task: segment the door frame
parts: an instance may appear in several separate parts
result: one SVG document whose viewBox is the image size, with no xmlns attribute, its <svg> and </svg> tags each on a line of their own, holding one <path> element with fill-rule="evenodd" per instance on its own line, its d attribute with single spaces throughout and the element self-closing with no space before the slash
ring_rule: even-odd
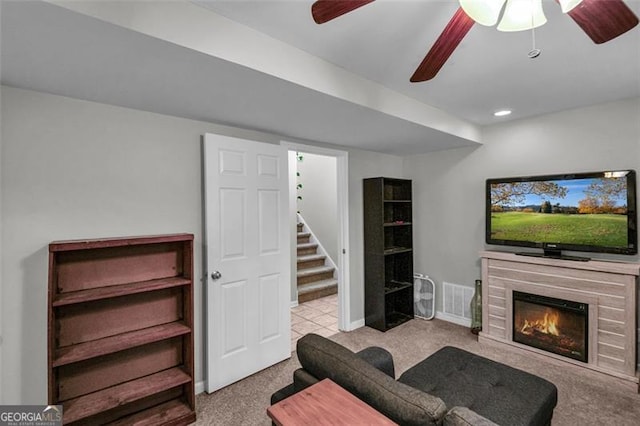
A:
<svg viewBox="0 0 640 426">
<path fill-rule="evenodd" d="M 348 152 L 344 151 L 286 141 L 280 141 L 282 145 L 290 151 L 299 151 L 307 153 L 332 157 L 336 158 L 336 171 L 338 231 L 339 254 L 338 265 L 338 328 L 342 331 L 351 331 L 350 296 L 350 274 L 349 219 L 349 193 Z M 296 191 L 292 190 L 290 196 L 290 222 L 293 230 L 295 229 L 296 217 Z M 295 162 L 289 162 L 289 175 L 290 179 L 289 186 L 295 188 Z M 293 255 L 291 256 L 292 283 L 295 283 L 295 278 L 296 262 Z M 293 254 L 295 251 L 297 237 L 296 232 L 292 232 L 290 240 Z M 296 299 L 291 301 L 294 307 L 297 302 L 297 290 Z"/>
</svg>

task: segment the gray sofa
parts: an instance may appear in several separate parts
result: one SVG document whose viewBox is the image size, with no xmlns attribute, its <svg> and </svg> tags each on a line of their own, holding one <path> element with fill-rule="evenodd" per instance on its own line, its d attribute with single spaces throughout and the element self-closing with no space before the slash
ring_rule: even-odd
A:
<svg viewBox="0 0 640 426">
<path fill-rule="evenodd" d="M 298 340 L 297 355 L 302 367 L 294 372 L 293 383 L 273 394 L 271 400 L 273 404 L 325 378 L 329 378 L 392 420 L 401 425 L 477 425 L 486 426 L 498 424 L 506 426 L 529 425 L 549 426 L 557 400 L 557 389 L 553 384 L 541 378 L 454 347 L 445 347 L 406 371 L 396 381 L 392 355 L 380 347 L 372 347 L 356 353 L 330 340 L 315 334 L 309 334 Z"/>
</svg>

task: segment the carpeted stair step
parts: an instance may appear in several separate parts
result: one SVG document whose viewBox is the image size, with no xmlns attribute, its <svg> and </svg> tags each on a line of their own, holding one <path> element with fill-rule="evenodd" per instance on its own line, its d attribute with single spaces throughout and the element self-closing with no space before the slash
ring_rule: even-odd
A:
<svg viewBox="0 0 640 426">
<path fill-rule="evenodd" d="M 327 280 L 316 281 L 311 283 L 303 284 L 298 286 L 298 303 L 302 303 L 337 293 L 338 289 L 337 284 L 337 280 L 333 279 L 325 279 Z"/>
<path fill-rule="evenodd" d="M 297 232 L 302 232 L 303 230 L 304 224 L 302 223 L 297 223 Z"/>
<path fill-rule="evenodd" d="M 329 266 L 322 266 L 320 267 L 310 268 L 301 270 L 297 272 L 297 283 L 299 287 L 299 285 L 333 278 L 334 268 Z"/>
<path fill-rule="evenodd" d="M 301 270 L 323 266 L 325 265 L 326 256 L 318 254 L 299 256 L 297 259 L 297 270 Z"/>
<path fill-rule="evenodd" d="M 297 256 L 303 256 L 307 255 L 316 254 L 317 250 L 318 244 L 314 243 L 305 243 L 301 244 L 297 244 Z"/>
<path fill-rule="evenodd" d="M 309 243 L 309 241 L 311 234 L 308 232 L 298 232 L 297 235 L 297 242 L 298 244 L 305 243 Z"/>
</svg>

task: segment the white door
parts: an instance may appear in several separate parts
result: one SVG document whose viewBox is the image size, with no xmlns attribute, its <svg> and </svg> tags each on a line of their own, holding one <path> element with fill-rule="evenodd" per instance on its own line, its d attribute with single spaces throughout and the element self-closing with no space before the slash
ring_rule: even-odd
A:
<svg viewBox="0 0 640 426">
<path fill-rule="evenodd" d="M 212 392 L 267 367 L 290 357 L 290 290 L 288 204 L 288 180 L 287 149 L 281 146 L 206 133 L 204 141 L 205 229 L 206 246 L 207 392 Z"/>
</svg>

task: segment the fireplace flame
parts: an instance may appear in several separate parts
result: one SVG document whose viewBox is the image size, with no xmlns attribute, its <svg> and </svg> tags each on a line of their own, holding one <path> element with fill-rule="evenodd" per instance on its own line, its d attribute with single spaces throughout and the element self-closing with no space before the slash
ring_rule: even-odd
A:
<svg viewBox="0 0 640 426">
<path fill-rule="evenodd" d="M 559 336 L 558 325 L 559 314 L 547 311 L 542 319 L 530 320 L 524 319 L 524 324 L 521 329 L 521 333 L 529 335 L 533 334 L 535 332 L 554 335 L 555 336 Z"/>
</svg>

